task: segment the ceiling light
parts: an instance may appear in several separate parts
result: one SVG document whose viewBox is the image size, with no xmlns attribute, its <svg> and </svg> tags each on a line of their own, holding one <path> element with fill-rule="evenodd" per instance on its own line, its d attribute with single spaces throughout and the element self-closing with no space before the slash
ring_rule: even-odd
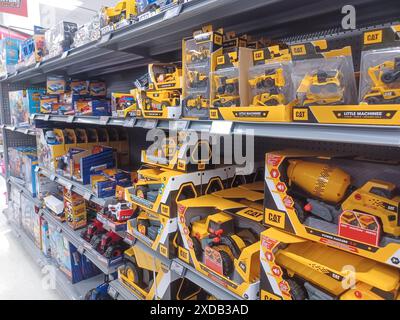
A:
<svg viewBox="0 0 400 320">
<path fill-rule="evenodd" d="M 82 6 L 83 2 L 78 0 L 67 0 L 69 1 L 61 0 L 39 0 L 40 4 L 46 5 L 58 8 L 72 11 L 81 6 Z"/>
</svg>

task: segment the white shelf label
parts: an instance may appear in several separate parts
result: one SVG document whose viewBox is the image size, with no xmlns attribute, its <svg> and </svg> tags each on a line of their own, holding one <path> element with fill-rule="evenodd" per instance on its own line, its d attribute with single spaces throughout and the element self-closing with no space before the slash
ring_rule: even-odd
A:
<svg viewBox="0 0 400 320">
<path fill-rule="evenodd" d="M 177 16 L 181 13 L 183 7 L 181 3 L 180 5 L 176 6 L 177 7 L 172 8 L 165 12 L 165 14 L 163 20 L 167 20 L 173 18 Z"/>
<path fill-rule="evenodd" d="M 106 125 L 107 125 L 107 124 L 109 121 L 110 117 L 108 116 L 101 116 L 99 122 L 101 123 L 99 124 Z"/>
<path fill-rule="evenodd" d="M 75 116 L 68 116 L 66 120 L 67 123 L 73 123 L 73 122 L 75 118 Z"/>
<path fill-rule="evenodd" d="M 185 269 L 184 266 L 183 266 L 175 261 L 172 261 L 170 269 L 176 273 L 180 276 L 183 276 L 184 274 Z"/>
<path fill-rule="evenodd" d="M 110 285 L 108 287 L 108 293 L 113 299 L 117 299 L 118 293 L 115 288 Z"/>
<path fill-rule="evenodd" d="M 135 118 L 130 118 L 132 119 L 127 119 L 124 121 L 124 125 L 122 126 L 130 128 L 134 127 L 136 120 Z"/>
<path fill-rule="evenodd" d="M 47 113 L 44 117 L 44 121 L 49 121 L 50 117 L 49 113 L 48 115 Z"/>
<path fill-rule="evenodd" d="M 84 199 L 88 201 L 90 201 L 92 197 L 92 195 L 90 191 L 85 191 L 83 195 Z"/>
<path fill-rule="evenodd" d="M 212 124 L 210 131 L 210 134 L 219 135 L 227 135 L 231 134 L 233 123 L 234 122 L 228 121 L 213 121 Z"/>
<path fill-rule="evenodd" d="M 153 119 L 146 119 L 143 128 L 148 129 L 152 129 L 156 128 L 158 121 Z"/>
<path fill-rule="evenodd" d="M 189 126 L 189 122 L 184 120 L 181 120 L 177 121 L 170 121 L 169 123 L 171 132 L 172 131 L 182 131 L 186 130 Z"/>
<path fill-rule="evenodd" d="M 62 53 L 64 54 L 61 55 L 61 59 L 64 59 L 68 56 L 69 52 L 70 51 L 66 51 Z"/>
</svg>

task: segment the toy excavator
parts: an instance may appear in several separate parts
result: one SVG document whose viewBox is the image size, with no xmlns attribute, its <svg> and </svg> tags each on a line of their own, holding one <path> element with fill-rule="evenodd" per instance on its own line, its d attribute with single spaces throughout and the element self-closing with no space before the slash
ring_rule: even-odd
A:
<svg viewBox="0 0 400 320">
<path fill-rule="evenodd" d="M 339 215 L 346 211 L 352 211 L 376 217 L 382 228 L 383 232 L 389 236 L 396 237 L 400 237 L 400 222 L 399 218 L 400 208 L 400 192 L 393 183 L 377 180 L 372 180 L 368 181 L 362 186 L 359 189 L 351 185 L 351 178 L 348 173 L 339 168 L 320 163 L 309 162 L 300 160 L 291 160 L 287 170 L 290 185 L 292 186 L 291 194 L 295 200 L 295 208 L 300 221 L 304 222 L 306 213 L 311 213 L 328 222 L 337 222 Z M 356 223 L 366 228 L 370 229 L 374 228 L 372 220 L 360 219 L 360 217 L 354 217 L 344 216 L 350 222 L 356 218 L 360 221 Z"/>
<path fill-rule="evenodd" d="M 188 71 L 188 83 L 190 88 L 203 88 L 207 87 L 208 83 L 208 77 L 204 74 L 200 72 L 196 71 Z"/>
<path fill-rule="evenodd" d="M 372 67 L 368 68 L 368 74 L 372 82 L 372 87 L 368 93 L 364 96 L 363 101 L 368 104 L 400 104 L 400 57 L 396 57 L 393 61 L 387 61 L 379 65 Z"/>
<path fill-rule="evenodd" d="M 105 12 L 107 19 L 107 24 L 114 23 L 127 19 L 132 19 L 136 17 L 137 13 L 136 0 L 128 0 L 124 1 L 119 1 L 115 7 L 107 7 L 103 8 L 104 13 Z"/>
<path fill-rule="evenodd" d="M 203 262 L 203 257 L 208 256 L 212 257 L 211 260 L 215 260 L 222 264 L 222 272 L 224 276 L 229 277 L 234 270 L 235 264 L 235 259 L 238 259 L 244 249 L 250 245 L 258 241 L 251 231 L 247 229 L 240 230 L 239 232 L 236 232 L 233 218 L 228 213 L 220 212 L 208 216 L 204 219 L 199 220 L 192 223 L 191 236 L 195 253 L 198 260 Z"/>
<path fill-rule="evenodd" d="M 299 86 L 297 93 L 303 106 L 320 105 L 333 105 L 343 103 L 344 92 L 344 88 L 342 84 L 342 74 L 337 70 L 319 70 L 310 74 L 306 74 Z"/>
</svg>

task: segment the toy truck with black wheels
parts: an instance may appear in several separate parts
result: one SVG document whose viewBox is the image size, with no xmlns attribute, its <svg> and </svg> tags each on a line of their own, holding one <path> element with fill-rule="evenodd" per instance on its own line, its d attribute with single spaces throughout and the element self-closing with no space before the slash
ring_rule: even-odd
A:
<svg viewBox="0 0 400 320">
<path fill-rule="evenodd" d="M 107 19 L 106 24 L 112 24 L 125 20 L 130 20 L 136 18 L 137 14 L 136 0 L 125 0 L 117 3 L 116 6 L 112 7 L 104 7 L 103 10 Z"/>
<path fill-rule="evenodd" d="M 350 211 L 369 215 L 377 218 L 379 224 L 383 231 L 387 236 L 396 238 L 400 236 L 400 222 L 399 218 L 400 198 L 400 193 L 398 188 L 393 184 L 388 182 L 377 180 L 371 180 L 366 182 L 359 188 L 352 186 L 350 174 L 341 169 L 327 164 L 298 160 L 289 160 L 289 165 L 287 169 L 287 174 L 291 188 L 289 193 L 294 197 L 296 211 L 300 221 L 304 221 L 308 214 L 312 214 L 328 222 L 337 224 L 339 217 L 343 212 Z"/>
<path fill-rule="evenodd" d="M 306 300 L 396 300 L 400 299 L 399 291 L 400 271 L 394 268 L 375 261 L 297 237 L 276 229 L 271 228 L 261 233 L 261 299 Z"/>
</svg>

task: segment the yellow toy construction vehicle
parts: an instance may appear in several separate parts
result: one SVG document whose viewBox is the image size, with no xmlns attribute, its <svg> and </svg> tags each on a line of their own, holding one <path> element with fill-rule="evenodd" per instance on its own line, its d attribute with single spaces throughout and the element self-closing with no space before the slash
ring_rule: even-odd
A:
<svg viewBox="0 0 400 320">
<path fill-rule="evenodd" d="M 372 260 L 368 259 L 310 241 L 305 241 L 299 238 L 274 229 L 269 229 L 262 235 L 268 235 L 272 233 L 274 241 L 279 240 L 279 235 L 286 240 L 278 244 L 277 250 L 274 254 L 275 258 L 274 263 L 282 269 L 285 286 L 282 282 L 280 287 L 286 289 L 283 297 L 298 300 L 330 300 L 334 299 L 347 300 L 398 300 L 400 275 L 398 270 Z"/>
<path fill-rule="evenodd" d="M 175 106 L 180 106 L 180 92 L 174 90 L 170 91 L 167 90 L 163 91 L 146 91 L 146 95 L 143 100 L 144 110 L 162 110 L 168 107 Z"/>
<path fill-rule="evenodd" d="M 132 19 L 136 17 L 137 13 L 136 0 L 127 0 L 123 1 L 119 1 L 115 7 L 107 7 L 103 8 L 105 14 L 107 18 L 107 24 L 114 23 L 127 19 Z"/>
<path fill-rule="evenodd" d="M 138 231 L 145 236 L 153 241 L 157 238 L 157 236 L 159 233 L 161 225 L 160 220 L 155 218 L 155 216 L 146 212 L 142 210 L 136 219 L 136 226 Z"/>
<path fill-rule="evenodd" d="M 318 71 L 307 75 L 304 77 L 297 91 L 298 96 L 303 106 L 320 105 L 331 105 L 343 103 L 344 93 L 344 88 L 342 82 L 342 74 L 337 70 L 318 70 Z"/>
<path fill-rule="evenodd" d="M 237 77 L 233 78 L 229 78 L 226 76 L 214 76 L 215 86 L 216 90 L 216 94 L 217 96 L 228 95 L 238 95 L 239 89 L 239 80 Z"/>
<path fill-rule="evenodd" d="M 228 278 L 234 270 L 234 262 L 240 255 L 243 249 L 258 240 L 249 230 L 243 230 L 239 233 L 235 233 L 235 227 L 233 218 L 230 215 L 223 212 L 219 212 L 197 221 L 193 222 L 192 226 L 191 235 L 196 256 L 198 260 L 202 261 L 204 256 L 216 256 L 211 259 L 214 260 L 221 260 L 222 268 L 222 274 Z"/>
<path fill-rule="evenodd" d="M 379 65 L 372 67 L 368 68 L 368 74 L 372 82 L 372 87 L 368 93 L 364 96 L 363 101 L 368 104 L 400 104 L 400 57 L 394 59 L 394 61 L 387 61 Z"/>
<path fill-rule="evenodd" d="M 188 74 L 188 82 L 189 88 L 202 88 L 207 87 L 208 83 L 208 76 L 198 71 L 190 71 L 189 69 Z"/>
<path fill-rule="evenodd" d="M 252 103 L 252 105 L 257 106 L 272 106 L 285 105 L 286 101 L 284 94 L 276 92 L 273 93 L 265 93 L 257 95 L 254 96 Z"/>
<path fill-rule="evenodd" d="M 209 100 L 199 95 L 200 96 L 193 97 L 189 97 L 185 99 L 185 106 L 190 109 L 191 109 L 195 108 L 199 110 L 203 108 L 208 108 L 209 106 Z"/>
<path fill-rule="evenodd" d="M 209 49 L 205 47 L 201 46 L 199 46 L 198 50 L 189 50 L 186 54 L 186 62 L 189 63 L 199 63 L 204 62 L 209 58 L 211 54 Z"/>
<path fill-rule="evenodd" d="M 176 89 L 181 89 L 181 83 L 182 69 L 178 68 L 175 64 L 149 64 L 150 85 L 154 86 L 154 90 L 171 89 L 169 90 Z"/>
<path fill-rule="evenodd" d="M 364 214 L 366 215 L 361 222 L 363 226 L 373 228 L 373 221 L 366 219 L 368 215 L 376 217 L 384 233 L 390 236 L 396 237 L 400 236 L 400 222 L 399 218 L 400 208 L 400 194 L 398 188 L 393 184 L 388 182 L 377 180 L 371 180 L 367 182 L 359 188 L 352 187 L 350 175 L 340 168 L 321 163 L 316 163 L 299 160 L 290 160 L 287 173 L 291 189 L 290 193 L 296 201 L 295 208 L 300 220 L 304 222 L 306 213 L 311 213 L 329 222 L 337 222 L 339 215 L 345 211 L 352 211 Z"/>
<path fill-rule="evenodd" d="M 277 68 L 279 69 L 270 69 L 266 70 L 264 75 L 249 80 L 249 83 L 252 88 L 255 88 L 261 90 L 270 90 L 277 87 L 284 87 L 286 82 L 285 80 L 284 73 L 282 68 Z"/>
</svg>

